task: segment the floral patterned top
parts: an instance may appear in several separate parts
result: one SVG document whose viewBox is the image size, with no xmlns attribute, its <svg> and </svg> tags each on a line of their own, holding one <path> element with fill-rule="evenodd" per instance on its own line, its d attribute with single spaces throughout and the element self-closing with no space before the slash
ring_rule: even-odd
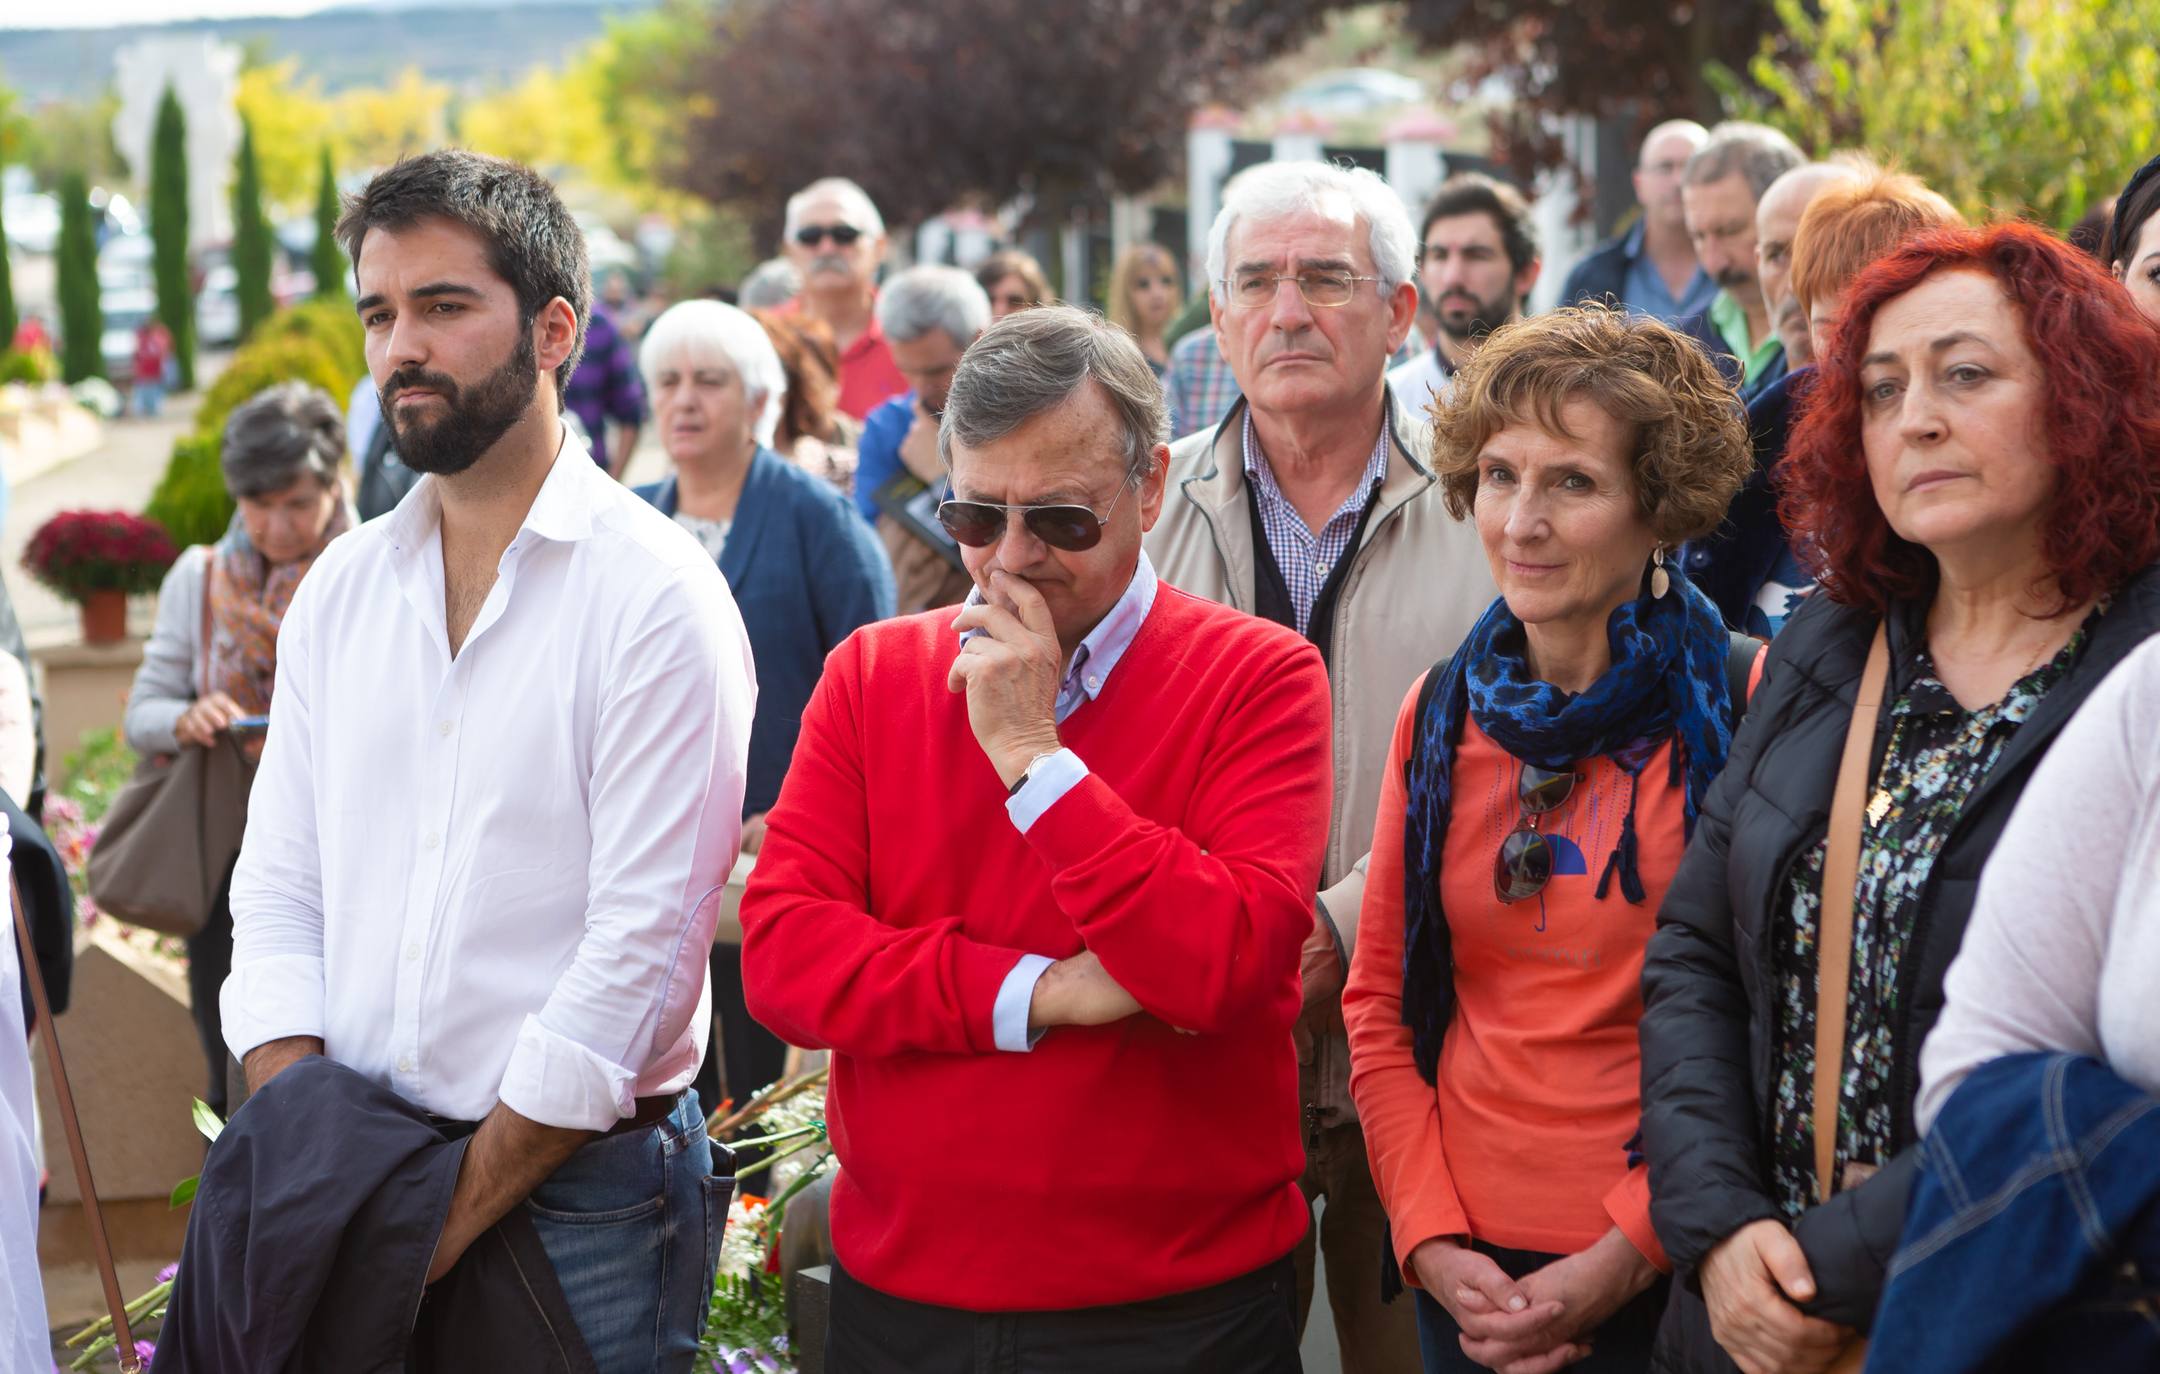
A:
<svg viewBox="0 0 2160 1374">
<path fill-rule="evenodd" d="M 2001 700 L 1968 713 L 1936 676 L 1931 656 L 1922 651 L 1910 687 L 1891 705 L 1892 733 L 1862 821 L 1836 1162 L 1840 1174 L 1850 1164 L 1880 1166 L 1891 1156 L 1896 1105 L 1891 1098 L 1901 968 L 1936 860 L 1968 798 L 2051 687 L 2067 673 L 2088 635 L 2082 627 L 2053 659 L 2015 682 Z M 1774 924 L 1772 953 L 1777 1011 L 1772 1138 L 1773 1196 L 1789 1218 L 1815 1204 L 1813 1091 L 1817 965 L 1816 941 L 1827 839 L 1808 850 L 1792 875 L 1788 904 Z"/>
</svg>

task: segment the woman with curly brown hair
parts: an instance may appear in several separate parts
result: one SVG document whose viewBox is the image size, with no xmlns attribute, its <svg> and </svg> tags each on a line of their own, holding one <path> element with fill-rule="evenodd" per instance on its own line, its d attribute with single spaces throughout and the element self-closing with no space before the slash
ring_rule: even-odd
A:
<svg viewBox="0 0 2160 1374">
<path fill-rule="evenodd" d="M 1644 970 L 1643 1124 L 1656 1230 L 1680 1274 L 1659 1365 L 1676 1370 L 1815 1371 L 1828 1367 L 1872 1321 L 1917 1165 L 1914 1111 L 1923 1044 L 1944 1005 L 1944 975 L 1963 937 L 1981 870 L 2037 763 L 2090 690 L 2160 622 L 2160 376 L 2160 335 L 2086 255 L 2028 225 L 1927 230 L 1872 264 L 1847 288 L 1780 477 L 1785 521 L 1819 585 L 1775 640 L 1744 729 L 1660 914 Z"/>
<path fill-rule="evenodd" d="M 1501 594 L 1459 649 L 1410 690 L 1394 733 L 1345 1003 L 1355 1096 L 1402 1276 L 1415 1289 L 1425 1369 L 1643 1371 L 1663 1301 L 1665 1259 L 1649 1223 L 1645 1177 L 1627 1153 L 1638 1126 L 1636 1036 L 1642 951 L 1701 802 L 1728 755 L 1735 676 L 1744 681 L 1755 644 L 1731 639 L 1715 607 L 1687 580 L 1670 551 L 1713 528 L 1751 465 L 1739 404 L 1702 349 L 1660 322 L 1595 308 L 1563 310 L 1494 331 L 1435 409 L 1433 460 L 1451 513 L 1474 521 Z"/>
</svg>

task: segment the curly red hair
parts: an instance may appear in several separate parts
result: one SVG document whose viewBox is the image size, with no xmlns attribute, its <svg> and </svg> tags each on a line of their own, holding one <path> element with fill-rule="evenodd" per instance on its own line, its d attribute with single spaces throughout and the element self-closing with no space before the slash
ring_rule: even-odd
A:
<svg viewBox="0 0 2160 1374">
<path fill-rule="evenodd" d="M 1875 500 L 1862 445 L 1860 366 L 1878 309 L 1940 271 L 1969 270 L 1988 274 L 2015 306 L 2046 380 L 2041 424 L 2059 481 L 2042 531 L 2042 553 L 2066 609 L 2107 594 L 2160 557 L 2160 330 L 2137 310 L 2126 292 L 2087 255 L 2028 223 L 2007 223 L 1981 228 L 1945 228 L 1917 233 L 1856 277 L 1776 476 L 1781 491 L 1780 514 L 1801 557 L 1833 600 L 1885 613 L 1893 601 L 1932 597 L 1939 573 L 1932 553 L 1896 535 Z"/>
</svg>

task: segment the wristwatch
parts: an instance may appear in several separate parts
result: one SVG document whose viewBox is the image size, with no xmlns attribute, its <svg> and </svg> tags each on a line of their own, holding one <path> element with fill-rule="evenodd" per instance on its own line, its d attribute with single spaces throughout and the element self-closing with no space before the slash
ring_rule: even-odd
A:
<svg viewBox="0 0 2160 1374">
<path fill-rule="evenodd" d="M 1041 752 L 1030 758 L 1021 775 L 1008 789 L 1008 796 L 1015 796 L 1027 783 L 1039 764 L 1064 750 L 1060 749 Z"/>
</svg>

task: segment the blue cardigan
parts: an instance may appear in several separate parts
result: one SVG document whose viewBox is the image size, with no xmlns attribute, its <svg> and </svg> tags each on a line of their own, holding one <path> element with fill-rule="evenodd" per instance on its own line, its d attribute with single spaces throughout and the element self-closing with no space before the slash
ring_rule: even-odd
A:
<svg viewBox="0 0 2160 1374">
<path fill-rule="evenodd" d="M 767 812 L 776 801 L 800 728 L 801 716 L 821 675 L 826 655 L 858 627 L 896 613 L 896 586 L 889 559 L 874 533 L 834 488 L 761 446 L 753 457 L 718 564 L 742 616 L 755 660 L 758 692 L 750 742 L 744 816 Z M 637 489 L 635 493 L 672 518 L 677 509 L 677 479 L 673 476 Z"/>
</svg>

